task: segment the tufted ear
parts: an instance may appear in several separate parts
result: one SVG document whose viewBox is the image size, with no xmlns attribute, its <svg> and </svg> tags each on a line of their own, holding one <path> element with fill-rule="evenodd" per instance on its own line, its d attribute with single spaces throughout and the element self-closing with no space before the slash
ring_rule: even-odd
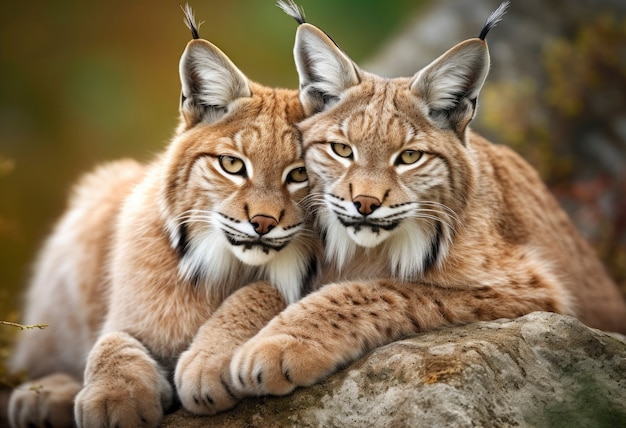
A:
<svg viewBox="0 0 626 428">
<path fill-rule="evenodd" d="M 196 39 L 189 42 L 181 58 L 179 68 L 182 90 L 180 110 L 186 130 L 201 121 L 209 123 L 216 121 L 230 111 L 233 103 L 239 98 L 252 96 L 248 79 L 230 60 L 227 56 L 211 43 L 202 39 Z"/>
<path fill-rule="evenodd" d="M 478 96 L 488 74 L 490 63 L 489 51 L 485 39 L 490 30 L 502 19 L 510 3 L 506 0 L 487 18 L 478 38 L 470 39 L 458 44 L 416 74 L 412 80 L 410 86 L 411 91 L 425 104 L 429 118 L 441 128 L 454 130 L 463 141 L 465 129 L 475 115 Z"/>
<path fill-rule="evenodd" d="M 338 101 L 342 92 L 360 83 L 359 69 L 323 31 L 308 23 L 302 23 L 297 30 L 294 49 L 294 56 L 300 82 L 300 98 L 306 114 L 310 115 L 327 109 Z"/>
<path fill-rule="evenodd" d="M 455 46 L 416 74 L 410 84 L 411 91 L 424 102 L 430 119 L 438 126 L 445 129 L 451 129 L 461 135 L 475 114 L 478 96 L 489 70 L 489 54 L 485 41 L 480 39 L 469 39 Z"/>
</svg>

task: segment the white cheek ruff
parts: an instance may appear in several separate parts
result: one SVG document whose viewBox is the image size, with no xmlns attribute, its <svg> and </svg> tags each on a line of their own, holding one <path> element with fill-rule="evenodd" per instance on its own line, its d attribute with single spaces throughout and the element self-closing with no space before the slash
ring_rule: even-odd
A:
<svg viewBox="0 0 626 428">
<path fill-rule="evenodd" d="M 346 230 L 350 238 L 358 245 L 362 247 L 368 248 L 372 248 L 377 246 L 390 237 L 392 232 L 380 229 L 375 231 L 368 227 L 365 227 L 357 229 L 354 227 L 348 227 Z"/>
<path fill-rule="evenodd" d="M 340 221 L 336 212 L 338 204 L 334 204 L 334 210 L 330 209 L 331 204 L 327 204 L 326 208 L 319 213 L 319 225 L 325 233 L 325 249 L 327 262 L 334 263 L 339 270 L 350 263 L 355 254 L 357 246 L 368 248 L 380 247 L 383 255 L 386 254 L 392 274 L 406 281 L 413 281 L 425 272 L 427 268 L 438 265 L 445 256 L 449 245 L 450 233 L 445 223 L 437 222 L 433 219 L 420 219 L 412 218 L 411 213 L 405 208 L 393 209 L 382 207 L 373 214 L 377 214 L 377 221 L 382 222 L 387 218 L 402 217 L 402 221 L 392 230 L 379 229 L 375 230 L 367 226 L 361 227 L 346 226 Z M 343 204 L 344 209 L 348 210 L 347 204 Z"/>
<path fill-rule="evenodd" d="M 305 237 L 301 239 L 296 239 L 285 248 L 279 252 L 266 264 L 262 268 L 262 276 L 277 288 L 281 293 L 288 304 L 294 303 L 300 299 L 303 284 L 306 279 L 309 269 L 310 263 L 312 262 L 311 245 Z"/>
<path fill-rule="evenodd" d="M 245 264 L 253 266 L 259 266 L 268 263 L 275 255 L 279 253 L 278 251 L 271 249 L 263 249 L 257 246 L 247 248 L 243 245 L 230 245 L 229 243 L 228 248 L 233 254 L 238 259 Z"/>
<path fill-rule="evenodd" d="M 215 224 L 215 214 L 212 224 L 200 230 L 196 230 L 188 240 L 185 252 L 179 263 L 179 273 L 185 280 L 200 286 L 206 287 L 209 293 L 216 290 L 224 296 L 249 283 L 261 280 L 267 280 L 278 289 L 289 304 L 300 299 L 302 287 L 307 275 L 312 258 L 312 248 L 307 237 L 298 233 L 299 228 L 290 229 L 288 234 L 276 230 L 276 234 L 282 233 L 282 238 L 268 238 L 281 240 L 281 249 L 265 251 L 262 247 L 243 248 L 244 246 L 231 244 L 220 226 Z M 240 223 L 244 229 L 248 226 Z"/>
<path fill-rule="evenodd" d="M 339 270 L 352 259 L 356 251 L 357 244 L 350 237 L 346 228 L 342 225 L 334 214 L 327 210 L 320 210 L 318 220 L 321 229 L 325 231 L 325 258 L 327 262 L 334 263 Z"/>
<path fill-rule="evenodd" d="M 197 282 L 212 278 L 219 282 L 226 276 L 231 276 L 235 277 L 241 275 L 241 264 L 230 249 L 230 245 L 221 231 L 214 228 L 209 228 L 200 232 L 196 232 L 194 236 L 189 239 L 185 253 L 179 263 L 179 271 L 182 277 L 188 281 Z"/>
<path fill-rule="evenodd" d="M 390 265 L 392 272 L 403 280 L 408 281 L 415 280 L 417 276 L 422 275 L 428 264 L 428 261 L 431 256 L 434 236 L 433 232 L 424 227 L 426 223 L 413 220 L 408 220 L 400 224 L 391 238 L 384 244 L 387 252 Z"/>
</svg>

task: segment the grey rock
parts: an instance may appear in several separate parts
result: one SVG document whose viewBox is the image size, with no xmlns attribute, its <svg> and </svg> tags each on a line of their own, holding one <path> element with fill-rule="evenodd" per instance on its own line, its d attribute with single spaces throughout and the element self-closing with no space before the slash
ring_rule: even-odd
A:
<svg viewBox="0 0 626 428">
<path fill-rule="evenodd" d="M 257 427 L 280 426 L 315 427 L 397 427 L 412 426 L 496 427 L 519 426 L 550 427 L 607 427 L 626 426 L 626 338 L 588 328 L 576 319 L 555 314 L 538 312 L 513 320 L 501 320 L 448 328 L 426 333 L 378 348 L 346 368 L 318 384 L 297 390 L 289 396 L 246 399 L 231 411 L 212 417 L 195 417 L 182 410 L 167 416 L 163 427 Z"/>
</svg>

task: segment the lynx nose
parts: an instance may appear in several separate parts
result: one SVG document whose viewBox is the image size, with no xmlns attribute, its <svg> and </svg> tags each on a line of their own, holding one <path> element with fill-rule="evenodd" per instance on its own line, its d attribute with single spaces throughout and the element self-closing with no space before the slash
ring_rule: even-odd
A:
<svg viewBox="0 0 626 428">
<path fill-rule="evenodd" d="M 365 216 L 370 215 L 374 211 L 381 206 L 381 202 L 377 198 L 369 196 L 360 195 L 353 198 L 353 203 L 357 209 L 359 213 Z"/>
<path fill-rule="evenodd" d="M 257 234 L 261 235 L 261 236 L 266 234 L 271 231 L 274 227 L 278 225 L 278 221 L 275 218 L 260 214 L 262 215 L 255 215 L 249 220 Z"/>
</svg>

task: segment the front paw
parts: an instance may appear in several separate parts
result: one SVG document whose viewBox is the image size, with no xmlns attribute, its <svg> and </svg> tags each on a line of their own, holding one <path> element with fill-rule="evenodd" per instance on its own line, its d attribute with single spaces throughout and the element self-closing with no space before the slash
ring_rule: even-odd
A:
<svg viewBox="0 0 626 428">
<path fill-rule="evenodd" d="M 82 428 L 111 427 L 156 427 L 162 419 L 164 410 L 171 404 L 173 393 L 165 372 L 150 356 L 147 350 L 138 340 L 123 332 L 113 332 L 100 338 L 89 354 L 85 374 L 85 385 L 76 398 L 74 412 L 77 425 Z"/>
<path fill-rule="evenodd" d="M 14 390 L 9 400 L 9 419 L 12 426 L 17 428 L 36 427 L 66 427 L 73 426 L 73 406 L 74 398 L 80 389 L 82 385 L 66 374 L 57 373 L 20 386 Z"/>
<path fill-rule="evenodd" d="M 299 338 L 286 334 L 277 334 L 268 336 L 254 337 L 236 351 L 230 366 L 231 379 L 235 392 L 242 395 L 286 395 L 299 386 L 309 386 L 334 371 L 337 364 L 330 352 L 318 343 L 312 340 Z"/>
<path fill-rule="evenodd" d="M 84 428 L 91 427 L 157 427 L 163 416 L 163 410 L 160 395 L 156 388 L 144 379 L 136 379 L 111 378 L 87 384 L 76 397 L 75 408 L 75 414 L 77 425 Z"/>
<path fill-rule="evenodd" d="M 212 415 L 232 408 L 239 400 L 233 393 L 230 385 L 229 366 L 231 358 L 230 354 L 215 355 L 207 352 L 190 349 L 182 354 L 176 367 L 175 382 L 178 394 L 182 404 L 190 412 L 201 415 Z"/>
</svg>

